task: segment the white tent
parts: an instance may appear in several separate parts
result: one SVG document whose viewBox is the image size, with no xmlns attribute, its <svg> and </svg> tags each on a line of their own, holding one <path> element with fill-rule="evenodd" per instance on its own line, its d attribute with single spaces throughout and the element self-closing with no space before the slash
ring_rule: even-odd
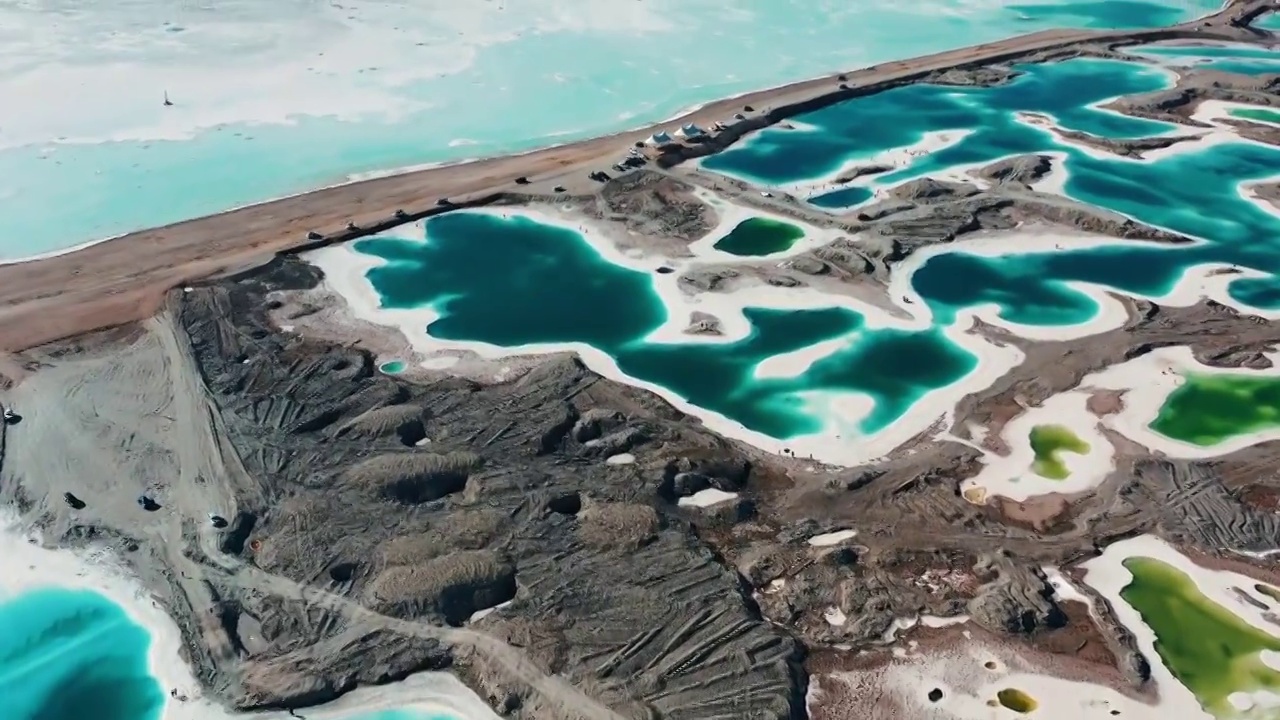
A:
<svg viewBox="0 0 1280 720">
<path fill-rule="evenodd" d="M 646 141 L 646 144 L 658 146 L 659 145 L 664 145 L 673 142 L 671 137 L 666 131 L 661 131 L 654 134 Z"/>
<path fill-rule="evenodd" d="M 700 136 L 706 133 L 695 124 L 686 124 L 677 131 L 677 135 L 688 138 Z"/>
</svg>

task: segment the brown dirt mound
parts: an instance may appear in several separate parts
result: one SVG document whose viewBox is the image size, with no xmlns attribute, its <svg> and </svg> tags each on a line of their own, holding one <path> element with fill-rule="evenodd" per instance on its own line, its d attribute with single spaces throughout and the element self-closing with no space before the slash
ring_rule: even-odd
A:
<svg viewBox="0 0 1280 720">
<path fill-rule="evenodd" d="M 479 550 L 485 548 L 497 535 L 510 520 L 505 513 L 490 509 L 468 510 L 458 509 L 433 525 L 427 532 L 395 537 L 383 544 L 379 553 L 384 565 L 413 565 L 434 557 L 459 550 Z"/>
<path fill-rule="evenodd" d="M 416 504 L 432 501 L 463 490 L 471 473 L 483 465 L 482 457 L 472 453 L 461 452 L 448 454 L 422 453 L 402 453 L 378 455 L 353 466 L 344 474 L 348 483 L 364 487 L 373 487 L 385 499 L 404 504 Z"/>
<path fill-rule="evenodd" d="M 578 515 L 580 522 L 577 535 L 584 543 L 601 548 L 635 548 L 643 545 L 653 538 L 659 527 L 659 520 L 656 512 L 651 506 L 629 503 L 597 503 L 588 504 Z"/>
<path fill-rule="evenodd" d="M 373 409 L 361 414 L 339 427 L 335 434 L 339 437 L 376 439 L 397 436 L 406 446 L 411 446 L 426 437 L 423 419 L 424 409 L 414 405 L 393 405 Z"/>
<path fill-rule="evenodd" d="M 458 625 L 466 621 L 474 612 L 510 600 L 516 593 L 515 567 L 490 551 L 462 551 L 414 565 L 393 566 L 384 570 L 371 582 L 366 591 L 372 605 L 381 612 L 400 615 L 419 615 L 425 613 L 439 613 L 450 625 Z"/>
</svg>

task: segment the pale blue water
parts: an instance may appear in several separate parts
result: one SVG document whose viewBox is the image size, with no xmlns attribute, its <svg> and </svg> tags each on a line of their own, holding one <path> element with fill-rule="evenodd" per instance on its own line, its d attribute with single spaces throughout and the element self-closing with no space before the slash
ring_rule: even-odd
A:
<svg viewBox="0 0 1280 720">
<path fill-rule="evenodd" d="M 913 277 L 914 288 L 932 311 L 936 325 L 923 331 L 867 330 L 859 314 L 837 308 L 805 311 L 748 310 L 753 333 L 742 341 L 720 345 L 647 343 L 643 338 L 668 318 L 648 275 L 605 262 L 573 231 L 484 215 L 453 214 L 428 221 L 429 243 L 383 239 L 357 242 L 356 249 L 391 261 L 368 274 L 387 307 L 435 306 L 443 315 L 426 330 L 441 339 L 480 341 L 507 348 L 532 343 L 586 343 L 611 355 L 627 375 L 665 387 L 696 405 L 719 412 L 754 430 L 783 440 L 820 431 L 823 419 L 801 403 L 798 393 L 810 390 L 855 390 L 873 397 L 875 408 L 859 429 L 869 435 L 889 426 L 928 391 L 954 383 L 973 368 L 976 359 L 941 335 L 960 310 L 994 302 L 1005 321 L 1054 327 L 1085 322 L 1098 312 L 1094 301 L 1063 283 L 1078 280 L 1129 293 L 1157 296 L 1168 292 L 1188 266 L 1209 262 L 1231 263 L 1265 273 L 1265 278 L 1237 280 L 1228 287 L 1233 299 L 1261 308 L 1280 307 L 1280 218 L 1239 197 L 1236 184 L 1280 175 L 1280 149 L 1241 141 L 1148 162 L 1095 157 L 1057 141 L 1050 132 L 1014 121 L 1016 112 L 1048 113 L 1065 127 L 1113 138 L 1152 136 L 1173 130 L 1164 123 L 1121 116 L 1090 107 L 1113 96 L 1157 90 L 1171 82 L 1167 74 L 1147 66 L 1113 61 L 1079 59 L 1054 64 L 1025 66 L 1016 81 L 994 88 L 907 86 L 800 116 L 816 132 L 765 131 L 756 139 L 708 159 L 705 167 L 776 185 L 814 180 L 851 159 L 911 144 L 927 132 L 969 130 L 973 133 L 952 147 L 916 159 L 908 168 L 856 181 L 854 187 L 875 188 L 963 165 L 988 163 L 1014 154 L 1064 152 L 1068 195 L 1204 241 L 1193 246 L 1107 246 L 1094 249 L 1015 253 L 993 259 L 956 251 L 929 259 Z M 856 343 L 818 362 L 797 378 L 756 380 L 751 370 L 766 358 L 856 333 Z M 487 258 L 484 278 L 467 271 Z"/>
<path fill-rule="evenodd" d="M 914 4 L 804 0 L 752 0 L 728 10 L 713 0 L 672 0 L 670 9 L 657 0 L 645 6 L 668 10 L 680 19 L 663 29 L 529 32 L 456 54 L 472 62 L 463 70 L 390 88 L 397 96 L 431 103 L 431 108 L 391 122 L 371 118 L 344 123 L 331 118 L 297 117 L 294 125 L 225 125 L 181 141 L 133 141 L 67 145 L 45 141 L 0 151 L 0 259 L 33 255 L 145 227 L 159 225 L 341 181 L 347 174 L 524 150 L 631 127 L 667 117 L 694 103 L 842 69 L 899 59 L 1052 27 L 1146 27 L 1178 21 L 1216 9 L 1219 1 L 1035 3 L 1004 7 L 946 1 Z M 191 103 L 200 100 L 201 78 L 152 80 L 147 75 L 110 75 L 111 63 L 94 63 L 91 41 L 103 43 L 102 54 L 135 62 L 153 52 L 142 38 L 158 36 L 157 47 L 169 52 L 219 17 L 218 12 L 192 15 L 173 25 L 173 10 L 163 5 L 131 21 L 127 31 L 102 39 L 75 36 L 77 14 L 54 15 L 47 32 L 67 43 L 64 54 L 87 53 L 84 87 L 153 83 L 156 98 L 163 86 Z M 164 121 L 163 108 L 90 96 L 74 112 L 109 114 L 119 128 L 133 127 L 116 116 L 139 113 L 152 124 Z M 7 65 L 0 56 L 0 83 L 8 66 L 22 72 L 29 62 L 21 52 L 59 52 L 59 45 L 21 45 L 31 32 L 10 38 L 16 57 Z M 25 84 L 12 91 L 10 109 L 69 99 L 44 97 Z M 214 51 L 210 63 L 261 50 L 257 43 Z M 214 38 L 252 37 L 253 21 Z M 530 25 L 540 22 L 536 8 L 512 4 L 509 13 L 531 12 Z M 118 37 L 138 37 L 139 49 L 122 52 Z M 238 0 L 249 9 L 269 7 L 265 2 Z M 94 13 L 109 13 L 114 5 L 89 5 Z M 103 20 L 90 14 L 82 22 L 91 28 Z M 36 14 L 21 20 L 43 24 L 45 15 Z M 267 73 L 274 64 L 265 61 L 253 73 Z M 303 38 L 305 52 L 322 39 Z M 341 108 L 343 94 L 335 94 L 332 105 Z"/>
<path fill-rule="evenodd" d="M 1254 21 L 1252 26 L 1256 28 L 1274 32 L 1280 31 L 1280 13 L 1272 12 Z"/>
</svg>

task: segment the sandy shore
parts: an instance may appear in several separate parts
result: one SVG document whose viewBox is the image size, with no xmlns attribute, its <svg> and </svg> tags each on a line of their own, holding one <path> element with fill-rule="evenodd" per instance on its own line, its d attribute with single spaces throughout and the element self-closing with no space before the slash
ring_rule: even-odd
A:
<svg viewBox="0 0 1280 720">
<path fill-rule="evenodd" d="M 165 703 L 161 717 L 165 720 L 284 720 L 290 716 L 284 712 L 236 713 L 206 697 L 182 655 L 184 642 L 178 627 L 114 553 L 105 547 L 80 550 L 50 549 L 41 545 L 37 536 L 26 534 L 11 510 L 0 510 L 0 603 L 31 590 L 50 588 L 93 591 L 121 607 L 131 622 L 145 629 L 152 636 L 148 653 L 149 671 L 163 690 Z M 333 702 L 308 709 L 306 717 L 327 720 L 345 720 L 373 712 L 396 709 L 417 710 L 425 714 L 473 720 L 497 720 L 498 716 L 474 693 L 453 676 L 443 672 L 423 672 L 391 685 L 358 689 Z M 169 691 L 174 689 L 184 700 L 171 698 Z"/>
<path fill-rule="evenodd" d="M 1038 407 L 1029 409 L 1003 427 L 1002 438 L 1011 451 L 1007 456 L 985 451 L 983 461 L 984 467 L 975 477 L 965 480 L 961 485 L 962 495 L 979 505 L 990 495 L 998 495 L 1016 501 L 1024 501 L 1031 497 L 1050 493 L 1071 494 L 1089 490 L 1101 483 L 1114 469 L 1112 446 L 1099 430 L 1101 423 L 1086 407 L 1090 394 L 1082 390 L 1052 396 Z M 1030 442 L 1032 428 L 1043 425 L 1067 427 L 1078 438 L 1088 445 L 1087 452 L 1079 453 L 1064 449 L 1057 452 L 1056 457 L 1070 473 L 1065 479 L 1057 480 L 1041 477 L 1033 471 L 1035 455 Z"/>
<path fill-rule="evenodd" d="M 749 105 L 766 109 L 749 117 L 746 130 L 767 126 L 819 98 L 834 98 L 838 91 L 835 75 L 707 104 L 688 115 L 655 126 L 530 153 L 395 175 L 318 191 L 161 228 L 136 232 L 74 252 L 33 262 L 0 267 L 0 350 L 19 350 L 88 331 L 142 319 L 156 312 L 167 289 L 264 262 L 275 253 L 305 244 L 305 233 L 314 230 L 335 238 L 359 235 L 345 231 L 348 222 L 364 227 L 388 221 L 397 208 L 417 216 L 434 210 L 438 198 L 476 199 L 498 191 L 515 191 L 514 178 L 524 176 L 534 181 L 521 189 L 533 194 L 548 193 L 552 185 L 563 185 L 571 192 L 591 188 L 585 173 L 608 165 L 634 143 L 659 130 L 691 122 L 706 128 Z M 1171 28 L 1141 31 L 1049 31 L 868 68 L 845 74 L 845 84 L 857 93 L 920 79 L 930 73 L 968 65 L 1013 60 L 1034 53 L 1084 42 L 1134 43 L 1179 38 L 1237 40 L 1250 36 L 1228 23 L 1262 12 L 1266 0 L 1235 0 L 1223 10 L 1205 18 Z"/>
</svg>

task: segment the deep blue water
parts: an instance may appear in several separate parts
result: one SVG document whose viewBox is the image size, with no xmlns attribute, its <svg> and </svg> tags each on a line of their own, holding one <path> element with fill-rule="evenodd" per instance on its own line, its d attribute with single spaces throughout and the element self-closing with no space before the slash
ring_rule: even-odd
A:
<svg viewBox="0 0 1280 720">
<path fill-rule="evenodd" d="M 160 715 L 167 693 L 148 673 L 149 633 L 131 622 L 119 606 L 93 592 L 52 589 L 29 592 L 0 604 L 0 716 L 5 720 L 156 720 Z"/>
<path fill-rule="evenodd" d="M 705 167 L 773 186 L 814 181 L 851 160 L 913 143 L 929 132 L 968 130 L 966 138 L 893 172 L 860 179 L 840 191 L 851 195 L 960 166 L 989 163 L 1018 153 L 1064 153 L 1069 196 L 1203 241 L 1180 247 L 1136 244 L 1018 253 L 992 258 L 958 251 L 930 258 L 913 277 L 913 286 L 932 312 L 935 326 L 920 331 L 867 329 L 861 315 L 844 309 L 793 311 L 750 309 L 751 337 L 729 344 L 653 344 L 643 339 L 668 318 L 649 275 L 606 262 L 572 230 L 541 226 L 531 220 L 458 213 L 433 219 L 426 224 L 429 240 L 372 239 L 358 243 L 356 249 L 391 261 L 368 274 L 387 307 L 434 306 L 443 316 L 428 328 L 432 336 L 512 347 L 530 343 L 586 343 L 611 355 L 627 375 L 665 387 L 696 405 L 722 413 L 751 429 L 781 439 L 818 432 L 824 424 L 819 412 L 804 405 L 799 393 L 812 390 L 851 390 L 868 394 L 876 408 L 857 430 L 870 435 L 888 426 L 928 391 L 954 383 L 975 367 L 975 358 L 941 333 L 962 309 L 995 302 L 1005 320 L 1032 325 L 1068 325 L 1087 321 L 1098 312 L 1094 301 L 1065 284 L 1078 280 L 1133 294 L 1157 296 L 1168 292 L 1188 267 L 1207 262 L 1230 263 L 1264 272 L 1267 278 L 1236 280 L 1228 290 L 1234 299 L 1261 308 L 1280 308 L 1280 219 L 1237 195 L 1237 184 L 1280 175 L 1280 149 L 1241 141 L 1145 162 L 1090 154 L 1056 140 L 1050 131 L 1017 121 L 1017 113 L 1046 114 L 1062 127 L 1111 138 L 1145 137 L 1172 132 L 1172 125 L 1105 112 L 1094 106 L 1116 96 L 1158 90 L 1171 82 L 1168 73 L 1146 65 L 1081 58 L 1055 64 L 1021 66 L 1016 80 L 996 88 L 907 86 L 797 117 L 816 132 L 770 131 L 705 161 Z M 797 378 L 756 380 L 751 373 L 759 361 L 836 337 L 851 337 L 850 347 L 819 361 Z"/>
</svg>

